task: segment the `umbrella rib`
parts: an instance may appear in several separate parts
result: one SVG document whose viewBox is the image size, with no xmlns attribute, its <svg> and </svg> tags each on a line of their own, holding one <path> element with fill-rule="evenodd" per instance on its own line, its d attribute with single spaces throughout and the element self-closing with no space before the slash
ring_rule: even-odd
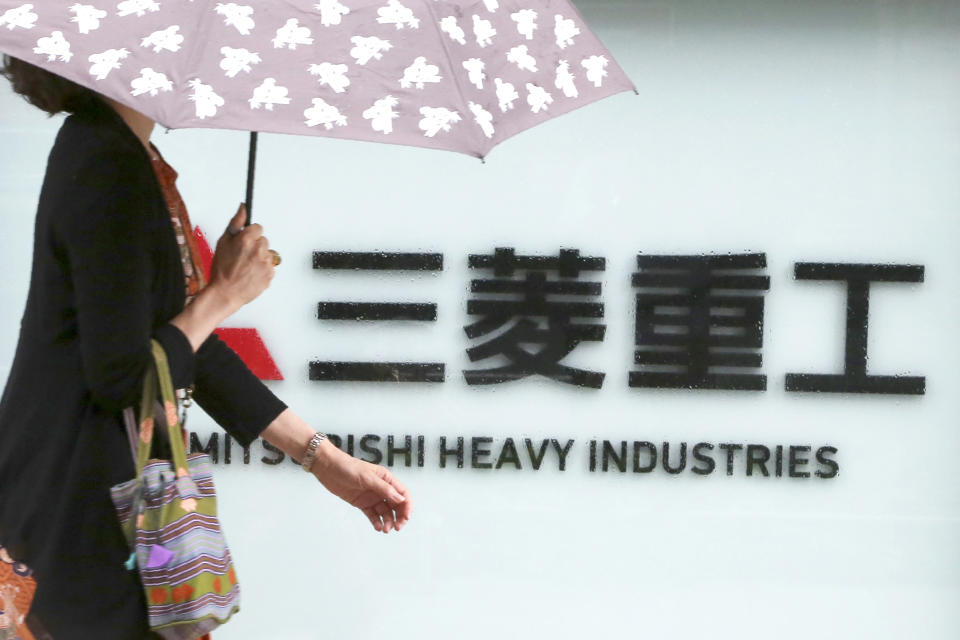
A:
<svg viewBox="0 0 960 640">
<path fill-rule="evenodd" d="M 446 41 L 444 33 L 436 27 L 439 23 L 430 2 L 424 2 L 424 6 L 431 17 L 431 26 L 436 31 L 438 40 L 443 48 L 446 59 L 450 65 L 450 69 L 460 102 L 458 106 L 464 115 L 465 126 L 469 126 L 468 122 L 471 112 L 467 103 L 457 70 L 454 67 L 454 59 Z M 482 146 L 474 145 L 476 150 L 472 151 L 472 155 L 484 161 L 485 154 L 479 150 Z M 469 128 L 472 132 L 471 137 L 475 142 L 478 135 L 474 128 Z"/>
</svg>

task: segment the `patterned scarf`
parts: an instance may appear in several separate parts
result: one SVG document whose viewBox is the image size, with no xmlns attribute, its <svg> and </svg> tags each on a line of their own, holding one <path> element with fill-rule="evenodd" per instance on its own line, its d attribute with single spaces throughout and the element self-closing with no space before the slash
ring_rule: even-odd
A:
<svg viewBox="0 0 960 640">
<path fill-rule="evenodd" d="M 194 297 L 206 284 L 204 273 L 200 263 L 200 256 L 186 207 L 175 184 L 178 174 L 162 157 L 152 144 L 151 160 L 171 216 L 171 220 L 175 231 L 185 278 L 186 298 L 186 304 L 190 303 Z"/>
</svg>

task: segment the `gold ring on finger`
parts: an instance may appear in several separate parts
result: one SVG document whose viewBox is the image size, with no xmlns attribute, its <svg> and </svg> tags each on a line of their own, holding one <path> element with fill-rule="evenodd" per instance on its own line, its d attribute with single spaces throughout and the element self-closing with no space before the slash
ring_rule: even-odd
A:
<svg viewBox="0 0 960 640">
<path fill-rule="evenodd" d="M 275 267 L 280 265 L 282 261 L 280 254 L 276 251 L 272 249 L 267 250 L 271 254 L 273 265 Z"/>
</svg>

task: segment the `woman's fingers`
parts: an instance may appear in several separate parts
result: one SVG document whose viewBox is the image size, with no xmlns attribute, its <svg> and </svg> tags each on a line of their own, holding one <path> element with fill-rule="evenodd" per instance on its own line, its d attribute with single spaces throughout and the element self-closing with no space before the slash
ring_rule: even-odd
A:
<svg viewBox="0 0 960 640">
<path fill-rule="evenodd" d="M 385 501 L 375 504 L 374 509 L 379 516 L 383 518 L 383 532 L 387 533 L 395 528 L 395 520 L 393 510 Z"/>
<path fill-rule="evenodd" d="M 396 508 L 398 529 L 407 524 L 412 514 L 413 505 L 409 495 L 407 498 L 400 506 Z"/>
<path fill-rule="evenodd" d="M 400 505 L 404 502 L 405 498 L 391 483 L 388 479 L 392 479 L 392 475 L 384 467 L 379 467 L 371 480 L 371 488 L 384 500 L 389 502 L 394 506 Z"/>
<path fill-rule="evenodd" d="M 232 237 L 237 235 L 243 231 L 244 226 L 246 219 L 246 208 L 245 203 L 241 203 L 238 208 L 237 212 L 228 224 L 226 231 L 227 234 Z"/>
<path fill-rule="evenodd" d="M 398 480 L 395 477 L 391 476 L 389 480 L 396 490 L 404 499 L 403 504 L 406 505 L 412 505 L 410 493 L 409 489 Z"/>
<path fill-rule="evenodd" d="M 363 512 L 368 518 L 375 530 L 382 531 L 383 525 L 381 518 L 375 511 L 372 506 L 367 508 L 362 509 Z"/>
<path fill-rule="evenodd" d="M 371 506 L 362 509 L 377 531 L 387 533 L 392 530 L 399 531 L 408 521 L 412 512 L 412 503 L 409 490 L 400 482 L 384 467 L 367 464 L 368 474 L 366 484 L 375 497 L 380 499 Z"/>
<path fill-rule="evenodd" d="M 256 246 L 263 236 L 263 229 L 261 225 L 257 224 L 252 224 L 243 229 L 241 236 L 241 240 L 248 246 Z"/>
<path fill-rule="evenodd" d="M 269 242 L 265 236 L 261 236 L 256 240 L 255 248 L 256 256 L 262 260 L 269 262 L 271 267 L 273 262 L 270 252 L 269 254 Z"/>
<path fill-rule="evenodd" d="M 384 478 L 403 499 L 399 504 L 395 503 L 393 505 L 396 511 L 397 519 L 397 529 L 399 530 L 409 519 L 412 513 L 413 505 L 409 489 L 390 472 L 386 471 Z"/>
<path fill-rule="evenodd" d="M 210 285 L 223 290 L 236 306 L 243 306 L 256 298 L 269 286 L 274 274 L 274 260 L 269 250 L 269 243 L 260 224 L 251 224 L 245 227 L 246 213 L 245 208 L 241 206 L 228 225 L 226 231 L 218 242 L 211 270 Z"/>
</svg>

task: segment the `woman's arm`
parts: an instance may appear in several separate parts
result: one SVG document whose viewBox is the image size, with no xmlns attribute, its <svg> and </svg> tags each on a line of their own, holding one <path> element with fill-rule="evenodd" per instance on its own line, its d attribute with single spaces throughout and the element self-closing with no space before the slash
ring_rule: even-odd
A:
<svg viewBox="0 0 960 640">
<path fill-rule="evenodd" d="M 153 174 L 143 172 L 144 158 L 124 144 L 106 144 L 97 137 L 104 133 L 68 119 L 52 152 L 38 210 L 38 229 L 41 221 L 49 225 L 49 241 L 60 271 L 43 274 L 57 285 L 66 287 L 67 302 L 62 309 L 50 309 L 50 317 L 63 323 L 58 330 L 65 339 L 75 337 L 84 384 L 90 392 L 92 402 L 108 412 L 118 412 L 138 402 L 143 374 L 151 363 L 150 338 L 158 339 L 166 349 L 175 386 L 182 387 L 193 383 L 194 358 L 189 341 L 178 328 L 167 323 L 157 326 L 154 311 L 154 286 L 158 281 L 154 259 L 157 241 L 168 238 L 169 218 L 159 218 L 151 200 L 155 187 L 149 182 Z"/>
<path fill-rule="evenodd" d="M 311 472 L 330 492 L 362 511 L 376 530 L 386 533 L 394 529 L 398 531 L 406 524 L 412 513 L 413 506 L 408 489 L 384 467 L 354 458 L 336 447 L 325 438 L 317 449 Z M 266 440 L 294 459 L 301 460 L 315 430 L 291 410 L 286 408 L 261 434 Z"/>
<path fill-rule="evenodd" d="M 248 446 L 261 436 L 295 460 L 301 460 L 315 430 L 288 408 L 261 382 L 251 373 L 236 354 L 214 335 L 209 338 L 197 352 L 194 397 L 202 408 L 243 446 Z M 385 533 L 402 528 L 410 518 L 412 507 L 409 491 L 385 468 L 352 457 L 325 440 L 318 447 L 311 472 L 330 492 L 363 511 L 375 529 Z"/>
<path fill-rule="evenodd" d="M 245 211 L 242 205 L 218 243 L 211 272 L 211 282 L 171 323 L 182 331 L 197 354 L 197 398 L 199 403 L 232 431 L 245 444 L 254 439 L 265 421 L 275 416 L 260 435 L 294 459 L 300 459 L 315 431 L 254 379 L 235 355 L 218 340 L 209 336 L 222 320 L 258 295 L 268 286 L 273 274 L 273 263 L 267 251 L 268 246 L 259 226 L 254 224 L 242 230 Z M 311 472 L 330 492 L 363 511 L 375 529 L 384 533 L 401 529 L 409 520 L 412 508 L 409 492 L 387 469 L 352 457 L 324 440 L 318 448 Z"/>
</svg>

